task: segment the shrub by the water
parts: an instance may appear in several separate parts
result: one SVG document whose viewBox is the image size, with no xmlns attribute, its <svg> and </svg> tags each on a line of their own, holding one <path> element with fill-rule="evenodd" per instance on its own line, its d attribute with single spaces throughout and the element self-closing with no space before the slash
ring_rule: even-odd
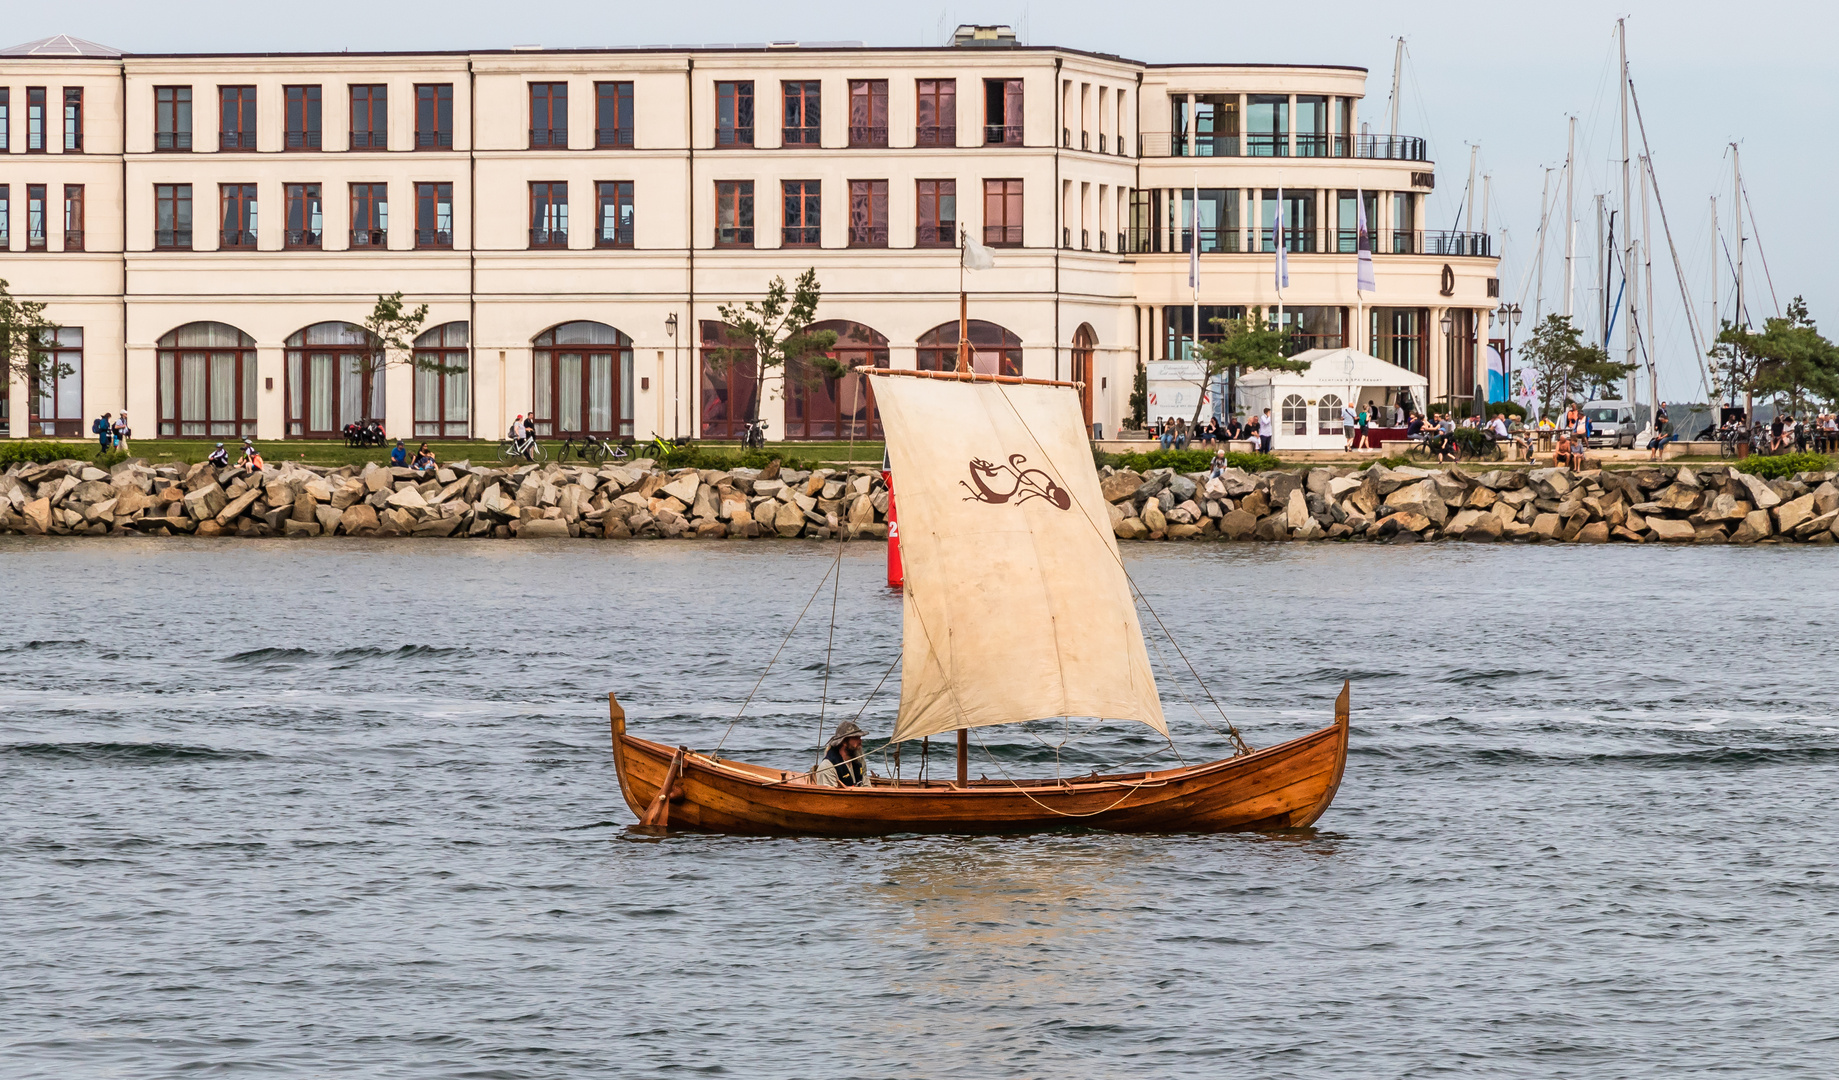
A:
<svg viewBox="0 0 1839 1080">
<path fill-rule="evenodd" d="M 1832 459 L 1824 455 L 1809 453 L 1786 453 L 1771 455 L 1754 455 L 1742 461 L 1733 463 L 1733 467 L 1738 471 L 1755 475 L 1763 479 L 1784 479 L 1802 472 L 1826 471 L 1832 468 Z"/>
<path fill-rule="evenodd" d="M 1109 465 L 1115 468 L 1128 469 L 1141 473 L 1151 469 L 1171 468 L 1180 473 L 1204 472 L 1210 469 L 1216 451 L 1205 448 L 1191 448 L 1182 450 L 1157 450 L 1146 453 L 1111 454 L 1098 451 L 1094 453 L 1095 463 L 1099 466 Z M 1245 453 L 1229 452 L 1226 456 L 1227 465 L 1249 472 L 1267 471 L 1281 467 L 1281 462 L 1274 456 L 1258 453 Z"/>
<path fill-rule="evenodd" d="M 18 463 L 45 464 L 60 460 L 94 460 L 99 467 L 106 469 L 128 458 L 126 452 L 113 450 L 99 454 L 93 446 L 87 447 L 66 442 L 40 441 L 0 441 L 0 469 Z"/>
</svg>

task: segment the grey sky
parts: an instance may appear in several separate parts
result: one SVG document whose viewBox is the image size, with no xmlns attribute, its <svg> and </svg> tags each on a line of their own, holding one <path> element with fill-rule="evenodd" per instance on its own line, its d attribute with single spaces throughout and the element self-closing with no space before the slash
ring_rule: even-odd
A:
<svg viewBox="0 0 1839 1080">
<path fill-rule="evenodd" d="M 69 5 L 16 5 L 6 19 L 8 44 L 64 32 L 135 52 L 465 49 L 534 44 L 556 47 L 779 40 L 861 40 L 872 45 L 938 44 L 958 22 L 1008 22 L 1030 42 L 1109 52 L 1149 62 L 1250 61 L 1355 64 L 1370 68 L 1367 117 L 1376 120 L 1388 93 L 1394 35 L 1406 36 L 1410 51 L 1400 129 L 1429 137 L 1438 165 L 1438 188 L 1430 213 L 1433 228 L 1453 224 L 1467 171 L 1468 143 L 1479 143 L 1482 170 L 1493 175 L 1492 225 L 1507 229 L 1503 290 L 1516 298 L 1531 267 L 1543 166 L 1562 164 L 1567 113 L 1580 116 L 1580 247 L 1596 243 L 1589 194 L 1618 190 L 1612 30 L 1617 14 L 1628 15 L 1631 68 L 1642 99 L 1663 197 L 1702 323 L 1711 259 L 1708 196 L 1716 192 L 1728 223 L 1729 141 L 1741 143 L 1745 176 L 1779 303 L 1798 293 L 1839 332 L 1839 282 L 1818 268 L 1839 236 L 1836 202 L 1808 195 L 1805 177 L 1832 174 L 1838 154 L 1823 110 L 1838 98 L 1830 44 L 1839 36 L 1839 5 L 1753 1 L 1736 7 L 1683 0 L 1612 5 L 1564 0 L 1510 6 L 1437 1 L 1407 5 L 1327 0 L 1293 8 L 1182 2 L 1124 5 L 1083 1 L 924 4 L 694 2 L 660 5 L 548 0 L 539 5 L 463 0 L 323 0 L 301 7 L 190 0 L 84 0 Z M 1656 303 L 1663 395 L 1697 395 L 1698 378 L 1666 249 L 1656 219 Z M 1774 311 L 1761 260 L 1752 258 L 1749 310 L 1758 319 Z M 1547 309 L 1557 306 L 1562 267 L 1554 257 L 1546 267 Z M 1549 246 L 1562 247 L 1556 225 Z"/>
</svg>

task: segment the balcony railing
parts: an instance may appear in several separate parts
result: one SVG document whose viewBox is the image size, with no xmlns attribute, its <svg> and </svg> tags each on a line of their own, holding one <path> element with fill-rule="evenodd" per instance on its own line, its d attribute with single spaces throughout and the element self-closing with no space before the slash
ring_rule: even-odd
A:
<svg viewBox="0 0 1839 1080">
<path fill-rule="evenodd" d="M 754 142 L 754 132 L 752 126 L 744 127 L 718 127 L 716 134 L 716 146 L 721 147 L 752 147 Z"/>
<path fill-rule="evenodd" d="M 886 126 L 856 126 L 852 125 L 849 130 L 849 146 L 854 147 L 888 147 L 888 130 Z"/>
<path fill-rule="evenodd" d="M 1071 231 L 1070 226 L 1063 226 L 1062 247 L 1070 250 L 1072 246 L 1071 239 Z"/>
<path fill-rule="evenodd" d="M 634 134 L 631 128 L 596 129 L 596 147 L 603 149 L 613 149 L 632 148 L 634 144 Z"/>
<path fill-rule="evenodd" d="M 156 230 L 155 239 L 155 245 L 158 249 L 181 250 L 191 249 L 192 243 L 192 232 L 189 228 L 180 230 Z"/>
<path fill-rule="evenodd" d="M 242 249 L 251 250 L 256 248 L 256 234 L 255 230 L 238 229 L 220 230 L 219 249 Z"/>
<path fill-rule="evenodd" d="M 181 132 L 155 132 L 155 151 L 189 151 L 192 147 L 192 133 L 188 131 Z"/>
<path fill-rule="evenodd" d="M 852 225 L 849 229 L 849 247 L 887 248 L 889 239 L 887 225 L 866 226 Z"/>
<path fill-rule="evenodd" d="M 716 233 L 716 247 L 752 247 L 754 243 L 754 230 L 752 226 L 738 227 L 731 226 L 727 227 L 718 226 Z"/>
<path fill-rule="evenodd" d="M 533 249 L 561 249 L 567 247 L 568 238 L 566 229 L 531 228 L 529 232 L 529 246 Z"/>
<path fill-rule="evenodd" d="M 1098 234 L 1098 249 L 1101 253 L 1107 251 L 1107 234 L 1101 230 Z"/>
<path fill-rule="evenodd" d="M 1090 151 L 1090 133 L 1082 130 L 1081 135 L 1081 143 L 1080 147 L 1082 151 Z"/>
<path fill-rule="evenodd" d="M 416 246 L 420 249 L 450 249 L 453 245 L 453 238 L 451 230 L 416 230 Z"/>
<path fill-rule="evenodd" d="M 453 145 L 453 132 L 448 130 L 439 131 L 416 131 L 416 149 L 451 149 Z"/>
<path fill-rule="evenodd" d="M 557 148 L 566 149 L 568 141 L 567 128 L 530 128 L 529 133 L 529 148 Z"/>
<path fill-rule="evenodd" d="M 256 136 L 254 132 L 221 131 L 220 136 L 220 150 L 256 150 Z"/>
<path fill-rule="evenodd" d="M 286 150 L 321 150 L 322 133 L 316 129 L 311 131 L 286 131 L 284 145 Z"/>
<path fill-rule="evenodd" d="M 1144 157 L 1186 156 L 1205 157 L 1290 157 L 1292 139 L 1295 157 L 1351 158 L 1429 162 L 1426 140 L 1420 137 L 1361 134 L 1264 133 L 1196 135 L 1191 155 L 1187 136 L 1178 133 L 1146 132 L 1138 136 Z M 1123 153 L 1123 140 L 1120 136 L 1118 149 Z"/>
<path fill-rule="evenodd" d="M 627 225 L 622 227 L 604 228 L 596 234 L 596 246 L 600 248 L 630 248 L 634 246 L 633 226 Z"/>
<path fill-rule="evenodd" d="M 782 229 L 782 247 L 815 247 L 819 245 L 820 228 L 816 226 L 803 226 L 795 227 L 787 226 Z"/>
<path fill-rule="evenodd" d="M 1102 154 L 1107 153 L 1107 137 L 1105 133 L 1101 132 L 1098 136 L 1098 152 Z"/>
<path fill-rule="evenodd" d="M 360 132 L 354 131 L 349 134 L 351 149 L 375 149 L 382 150 L 387 149 L 387 132 Z"/>
<path fill-rule="evenodd" d="M 1458 231 L 1412 230 L 1372 230 L 1373 252 L 1377 255 L 1412 255 L 1492 257 L 1490 234 Z M 1275 252 L 1274 230 L 1267 228 L 1202 228 L 1198 230 L 1201 254 L 1270 254 Z M 1133 228 L 1127 234 L 1119 233 L 1119 252 L 1186 254 L 1196 234 L 1193 228 L 1169 229 Z M 1299 254 L 1322 253 L 1349 255 L 1356 254 L 1357 237 L 1354 230 L 1289 229 L 1284 238 L 1286 251 Z"/>
<path fill-rule="evenodd" d="M 322 235 L 319 230 L 301 230 L 292 229 L 284 231 L 284 245 L 289 248 L 315 249 L 321 247 Z"/>
<path fill-rule="evenodd" d="M 921 224 L 916 228 L 916 247 L 951 248 L 956 246 L 957 238 L 957 226 L 955 221 L 947 221 L 935 225 Z"/>
<path fill-rule="evenodd" d="M 84 230 L 65 229 L 63 236 L 63 250 L 67 252 L 80 252 L 84 250 Z"/>
<path fill-rule="evenodd" d="M 1430 255 L 1459 256 L 1491 256 L 1491 243 L 1489 234 L 1457 231 L 1424 231 L 1419 234 L 1423 239 L 1423 253 Z"/>
<path fill-rule="evenodd" d="M 782 129 L 782 145 L 786 147 L 802 146 L 807 147 L 816 147 L 820 145 L 821 137 L 820 128 L 813 126 L 787 126 Z"/>
<path fill-rule="evenodd" d="M 985 225 L 983 243 L 990 246 L 1005 246 L 1012 247 L 1021 246 L 1023 242 L 1022 225 Z"/>
<path fill-rule="evenodd" d="M 916 147 L 951 147 L 957 145 L 957 135 L 955 126 L 921 125 L 916 128 Z"/>
<path fill-rule="evenodd" d="M 1081 241 L 1081 250 L 1090 250 L 1091 247 L 1089 230 L 1083 228 L 1080 233 Z"/>
<path fill-rule="evenodd" d="M 350 248 L 355 249 L 363 248 L 374 249 L 385 249 L 387 245 L 387 230 L 381 229 L 353 229 L 350 234 Z"/>
<path fill-rule="evenodd" d="M 1010 145 L 1021 146 L 1023 141 L 1023 130 L 1021 125 L 991 124 L 986 124 L 984 128 L 984 135 L 985 145 Z"/>
</svg>

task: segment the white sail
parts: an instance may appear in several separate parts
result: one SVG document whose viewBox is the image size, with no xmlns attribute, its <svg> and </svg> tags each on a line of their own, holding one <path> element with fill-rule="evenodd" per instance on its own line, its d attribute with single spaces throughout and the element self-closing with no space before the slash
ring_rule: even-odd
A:
<svg viewBox="0 0 1839 1080">
<path fill-rule="evenodd" d="M 896 741 L 965 728 L 1064 716 L 1139 721 L 1166 735 L 1166 726 L 1134 605 L 1087 442 L 1079 400 L 1071 388 L 877 374 L 873 385 L 891 461 L 905 579 L 903 673 Z"/>
</svg>

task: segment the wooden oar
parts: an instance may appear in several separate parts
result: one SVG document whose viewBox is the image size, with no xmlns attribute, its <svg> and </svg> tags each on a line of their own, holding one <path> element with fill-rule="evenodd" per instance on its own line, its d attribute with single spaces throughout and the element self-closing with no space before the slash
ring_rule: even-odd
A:
<svg viewBox="0 0 1839 1080">
<path fill-rule="evenodd" d="M 656 795 L 650 804 L 641 820 L 641 825 L 668 828 L 669 816 L 669 803 L 675 786 L 680 776 L 687 749 L 679 746 L 672 758 L 663 781 Z"/>
</svg>

